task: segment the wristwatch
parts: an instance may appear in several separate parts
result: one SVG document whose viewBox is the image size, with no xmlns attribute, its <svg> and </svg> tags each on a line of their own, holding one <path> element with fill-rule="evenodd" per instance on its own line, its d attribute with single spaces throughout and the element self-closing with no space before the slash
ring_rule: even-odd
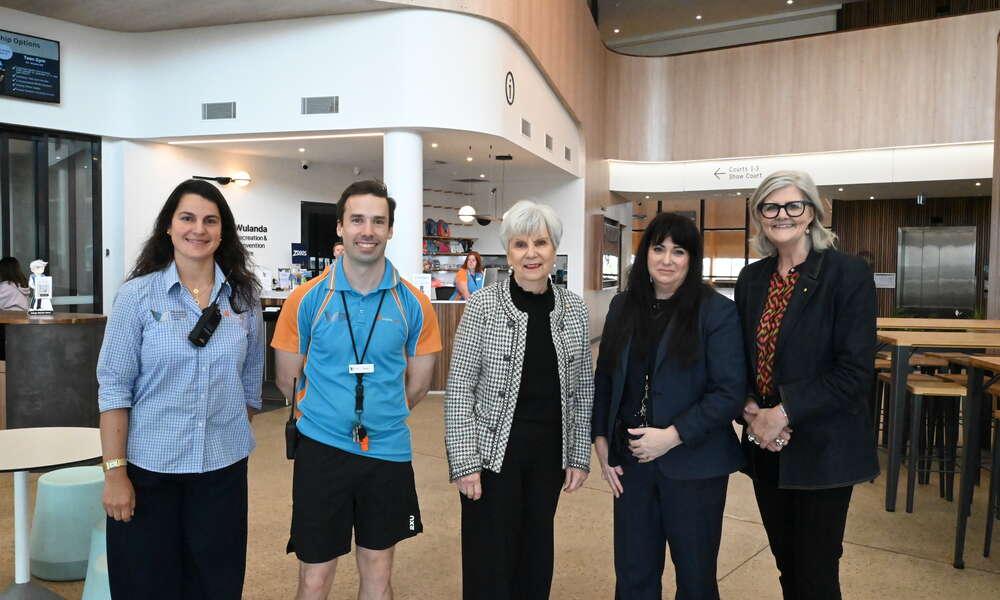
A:
<svg viewBox="0 0 1000 600">
<path fill-rule="evenodd" d="M 111 470 L 117 468 L 126 466 L 128 462 L 126 458 L 116 458 L 107 461 L 102 464 L 103 471 L 106 473 Z"/>
</svg>

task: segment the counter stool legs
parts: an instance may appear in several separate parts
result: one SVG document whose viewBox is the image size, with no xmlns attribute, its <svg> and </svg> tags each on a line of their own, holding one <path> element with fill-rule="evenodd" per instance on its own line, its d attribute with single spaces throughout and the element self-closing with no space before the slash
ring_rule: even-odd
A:
<svg viewBox="0 0 1000 600">
<path fill-rule="evenodd" d="M 997 513 L 998 494 L 1000 496 L 1000 420 L 995 425 L 993 443 L 990 479 L 990 486 L 987 506 L 986 519 L 986 530 L 983 556 L 988 558 L 990 554 L 994 523 Z"/>
<path fill-rule="evenodd" d="M 912 514 L 918 470 L 918 464 L 921 459 L 920 442 L 924 395 L 914 394 L 912 398 L 912 408 L 910 422 L 910 449 L 908 459 L 906 506 L 905 511 Z"/>
</svg>

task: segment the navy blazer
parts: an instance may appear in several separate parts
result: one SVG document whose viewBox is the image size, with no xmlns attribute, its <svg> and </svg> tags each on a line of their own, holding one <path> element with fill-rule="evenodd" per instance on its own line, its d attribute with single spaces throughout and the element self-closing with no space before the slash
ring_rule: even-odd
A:
<svg viewBox="0 0 1000 600">
<path fill-rule="evenodd" d="M 821 252 L 811 251 L 807 259 L 799 268 L 800 274 L 779 330 L 773 367 L 775 383 L 793 430 L 789 446 L 780 452 L 779 487 L 789 489 L 818 489 L 839 487 L 873 479 L 879 472 L 872 421 L 868 404 L 874 377 L 873 363 L 876 338 L 875 287 L 871 270 L 862 259 L 831 249 Z M 756 388 L 756 332 L 768 293 L 770 280 L 777 267 L 777 257 L 770 256 L 747 266 L 740 273 L 734 293 L 743 326 L 750 389 Z M 746 440 L 744 446 L 747 454 L 760 451 Z"/>
<path fill-rule="evenodd" d="M 704 295 L 700 310 L 701 354 L 692 365 L 684 367 L 669 359 L 667 349 L 671 326 L 660 341 L 651 382 L 652 426 L 659 428 L 676 427 L 683 443 L 655 460 L 664 476 L 675 479 L 702 479 L 726 475 L 739 470 L 745 462 L 732 422 L 740 415 L 745 401 L 745 370 L 741 329 L 735 304 L 712 289 Z M 616 356 L 609 355 L 610 332 L 621 326 L 622 312 L 626 308 L 625 294 L 619 294 L 612 300 L 604 327 L 595 377 L 595 395 L 593 407 L 592 436 L 611 437 L 622 401 L 631 339 Z M 612 448 L 610 461 L 615 464 L 615 452 Z"/>
</svg>

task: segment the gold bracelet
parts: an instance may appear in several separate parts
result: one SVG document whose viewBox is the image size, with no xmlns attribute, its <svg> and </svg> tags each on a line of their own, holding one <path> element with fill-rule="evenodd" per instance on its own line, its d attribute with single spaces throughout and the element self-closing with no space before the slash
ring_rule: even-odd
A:
<svg viewBox="0 0 1000 600">
<path fill-rule="evenodd" d="M 126 458 L 116 458 L 107 461 L 102 464 L 103 471 L 106 473 L 111 470 L 117 468 L 126 466 L 128 462 Z"/>
</svg>

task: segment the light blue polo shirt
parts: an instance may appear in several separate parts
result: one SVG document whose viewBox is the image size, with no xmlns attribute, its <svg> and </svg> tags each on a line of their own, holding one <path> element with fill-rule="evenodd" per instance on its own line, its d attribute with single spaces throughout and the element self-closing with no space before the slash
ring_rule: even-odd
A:
<svg viewBox="0 0 1000 600">
<path fill-rule="evenodd" d="M 411 437 L 405 421 L 409 414 L 405 393 L 405 373 L 408 357 L 438 352 L 442 348 L 437 318 L 429 299 L 417 288 L 401 278 L 387 258 L 384 276 L 377 288 L 363 295 L 352 289 L 344 272 L 342 257 L 320 275 L 294 290 L 282 307 L 271 346 L 280 350 L 305 355 L 303 380 L 296 391 L 299 412 L 298 427 L 302 434 L 317 441 L 349 452 L 389 461 L 405 462 L 412 460 Z M 366 453 L 351 436 L 356 421 L 355 404 L 356 376 L 348 371 L 349 365 L 356 362 L 344 306 L 346 300 L 359 358 L 362 353 L 372 327 L 383 291 L 385 295 L 364 361 L 374 365 L 374 372 L 364 375 L 364 410 L 362 421 L 369 435 L 369 448 Z"/>
</svg>

